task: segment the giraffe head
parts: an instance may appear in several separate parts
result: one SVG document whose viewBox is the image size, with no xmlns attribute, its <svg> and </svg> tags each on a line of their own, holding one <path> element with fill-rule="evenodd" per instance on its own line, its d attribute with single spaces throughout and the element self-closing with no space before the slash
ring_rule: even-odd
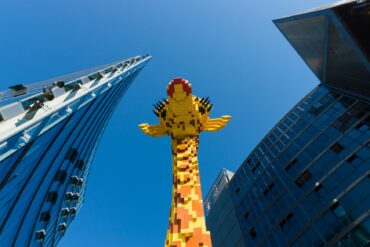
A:
<svg viewBox="0 0 370 247">
<path fill-rule="evenodd" d="M 180 78 L 175 78 L 168 84 L 167 91 L 168 98 L 163 100 L 154 105 L 155 109 L 154 112 L 160 121 L 159 125 L 155 125 L 141 124 L 139 127 L 147 134 L 151 136 L 161 136 L 166 134 L 174 138 L 183 138 L 187 136 L 192 136 L 199 135 L 200 132 L 205 131 L 215 131 L 223 128 L 230 119 L 230 116 L 224 116 L 218 119 L 210 119 L 209 116 L 212 106 L 208 98 L 204 99 L 205 98 L 200 99 L 192 94 L 192 86 L 187 80 Z"/>
<path fill-rule="evenodd" d="M 182 78 L 176 78 L 171 81 L 167 87 L 167 91 L 168 99 L 172 101 L 175 101 L 179 102 L 189 100 L 192 98 L 192 88 L 190 83 L 186 80 Z"/>
</svg>

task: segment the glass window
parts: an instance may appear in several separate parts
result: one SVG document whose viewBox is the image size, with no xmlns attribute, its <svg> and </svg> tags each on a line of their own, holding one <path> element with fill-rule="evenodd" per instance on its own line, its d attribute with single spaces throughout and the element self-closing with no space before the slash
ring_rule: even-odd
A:
<svg viewBox="0 0 370 247">
<path fill-rule="evenodd" d="M 336 246 L 340 247 L 349 246 L 361 246 L 366 247 L 364 246 L 369 246 L 370 240 L 370 234 L 360 225 L 356 227 L 352 230 L 352 231 L 343 238 L 342 238 L 340 242 L 338 242 Z"/>
<path fill-rule="evenodd" d="M 61 183 L 65 183 L 64 182 L 66 178 L 67 174 L 65 170 L 61 170 L 57 171 L 57 172 L 55 176 L 54 181 L 57 181 Z"/>
<path fill-rule="evenodd" d="M 301 188 L 306 182 L 312 178 L 312 174 L 309 170 L 305 170 L 295 181 L 296 185 Z"/>
<path fill-rule="evenodd" d="M 84 169 L 85 165 L 85 162 L 82 160 L 78 160 L 76 164 L 76 168 L 79 170 L 80 170 Z"/>
<path fill-rule="evenodd" d="M 282 230 L 283 231 L 285 231 L 289 230 L 290 226 L 291 228 L 290 224 L 289 224 L 293 217 L 293 213 L 290 212 L 284 219 L 280 221 L 279 225 Z"/>
<path fill-rule="evenodd" d="M 40 216 L 40 221 L 49 222 L 49 221 L 51 217 L 51 216 L 50 212 L 42 212 Z"/>
<path fill-rule="evenodd" d="M 370 217 L 369 217 L 365 219 L 361 224 L 364 228 L 364 230 L 365 228 L 367 232 L 370 233 Z"/>
<path fill-rule="evenodd" d="M 257 236 L 257 232 L 255 228 L 254 227 L 250 229 L 250 235 L 252 239 L 255 239 Z"/>
<path fill-rule="evenodd" d="M 342 223 L 342 224 L 346 225 L 350 223 L 352 221 L 350 216 L 348 215 L 346 211 L 343 207 L 343 206 L 338 203 L 340 202 L 335 202 L 330 208 L 331 211 L 335 213 L 335 215 L 339 218 Z"/>
<path fill-rule="evenodd" d="M 347 160 L 347 162 L 351 164 L 356 167 L 362 164 L 363 160 L 358 156 L 355 154 L 351 155 Z"/>
<path fill-rule="evenodd" d="M 350 114 L 346 113 L 345 113 L 336 120 L 331 126 L 341 131 L 345 131 L 356 121 Z"/>
<path fill-rule="evenodd" d="M 58 197 L 58 195 L 57 191 L 52 191 L 48 193 L 47 200 L 45 201 L 50 202 L 53 204 L 55 203 Z"/>
<path fill-rule="evenodd" d="M 347 108 L 355 102 L 356 101 L 352 98 L 346 96 L 342 96 L 339 100 L 339 101 L 343 106 Z"/>
<path fill-rule="evenodd" d="M 74 162 L 78 154 L 77 149 L 73 148 L 70 148 L 65 157 L 65 159 L 70 161 L 73 162 Z"/>
<path fill-rule="evenodd" d="M 337 143 L 334 144 L 331 148 L 332 151 L 336 153 L 340 153 L 344 148 L 341 144 L 337 142 Z"/>
<path fill-rule="evenodd" d="M 247 220 L 249 216 L 249 212 L 246 212 L 244 215 L 244 219 Z"/>
<path fill-rule="evenodd" d="M 259 161 L 257 161 L 256 165 L 253 167 L 251 171 L 254 173 L 261 164 L 261 162 Z"/>
<path fill-rule="evenodd" d="M 272 192 L 272 190 L 274 187 L 274 183 L 270 183 L 266 189 L 265 187 L 265 191 L 264 189 L 263 193 L 265 197 L 271 190 Z"/>
<path fill-rule="evenodd" d="M 298 158 L 294 158 L 285 168 L 286 171 L 288 171 L 298 162 Z"/>
</svg>

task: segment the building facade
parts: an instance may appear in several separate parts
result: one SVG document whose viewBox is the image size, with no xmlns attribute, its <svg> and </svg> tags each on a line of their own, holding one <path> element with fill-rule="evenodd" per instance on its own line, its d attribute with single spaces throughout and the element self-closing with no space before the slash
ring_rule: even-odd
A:
<svg viewBox="0 0 370 247">
<path fill-rule="evenodd" d="M 211 233 L 213 247 L 233 246 L 238 247 L 243 247 L 245 244 L 232 199 L 231 195 L 232 193 L 228 185 L 234 174 L 224 168 L 220 173 L 206 198 L 204 202 L 205 212 L 208 229 Z M 218 234 L 212 234 L 213 232 Z"/>
<path fill-rule="evenodd" d="M 108 121 L 118 103 L 132 82 L 151 57 L 147 55 L 120 61 L 34 84 L 12 86 L 8 91 L 0 92 L 0 246 L 56 246 L 79 210 L 83 203 L 87 179 L 97 146 Z"/>
<path fill-rule="evenodd" d="M 369 26 L 369 3 L 365 1 L 341 1 L 335 4 L 275 21 L 276 25 L 319 79 L 321 83 L 297 104 L 263 139 L 248 156 L 226 187 L 231 199 L 242 234 L 245 246 L 298 246 L 370 246 L 370 93 L 369 32 L 365 31 Z M 210 232 L 213 240 L 231 229 L 226 224 L 216 223 L 225 227 Z M 224 204 L 223 200 L 216 200 L 208 215 L 218 208 L 217 204 Z M 209 229 L 215 229 L 213 218 L 209 217 L 207 222 Z M 240 246 L 228 242 L 220 246 Z"/>
</svg>

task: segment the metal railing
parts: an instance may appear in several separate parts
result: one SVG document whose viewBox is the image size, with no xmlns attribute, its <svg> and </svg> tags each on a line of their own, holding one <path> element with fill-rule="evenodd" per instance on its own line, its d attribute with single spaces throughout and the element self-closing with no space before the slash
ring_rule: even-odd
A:
<svg viewBox="0 0 370 247">
<path fill-rule="evenodd" d="M 131 61 L 134 59 L 140 58 L 140 60 L 147 58 L 147 55 L 142 57 L 140 56 L 123 60 L 121 60 L 102 65 L 68 74 L 61 76 L 29 84 L 24 84 L 25 89 L 15 91 L 11 89 L 0 91 L 0 107 L 4 105 L 12 103 L 29 97 L 36 94 L 42 93 L 43 88 L 50 86 L 55 82 L 59 81 L 63 81 L 67 84 L 79 78 L 90 75 L 90 74 L 105 70 L 115 65 Z"/>
</svg>

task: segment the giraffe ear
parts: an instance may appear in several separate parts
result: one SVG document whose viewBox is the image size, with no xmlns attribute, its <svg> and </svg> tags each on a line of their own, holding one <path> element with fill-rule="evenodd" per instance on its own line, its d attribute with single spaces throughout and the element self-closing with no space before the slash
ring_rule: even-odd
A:
<svg viewBox="0 0 370 247">
<path fill-rule="evenodd" d="M 158 137 L 166 135 L 166 133 L 165 129 L 161 124 L 155 125 L 150 125 L 146 123 L 144 123 L 139 125 L 139 128 L 146 134 L 153 137 Z"/>
<path fill-rule="evenodd" d="M 225 127 L 228 122 L 230 121 L 231 117 L 232 116 L 225 115 L 220 118 L 210 119 L 207 120 L 202 130 L 203 131 L 217 131 Z"/>
</svg>

